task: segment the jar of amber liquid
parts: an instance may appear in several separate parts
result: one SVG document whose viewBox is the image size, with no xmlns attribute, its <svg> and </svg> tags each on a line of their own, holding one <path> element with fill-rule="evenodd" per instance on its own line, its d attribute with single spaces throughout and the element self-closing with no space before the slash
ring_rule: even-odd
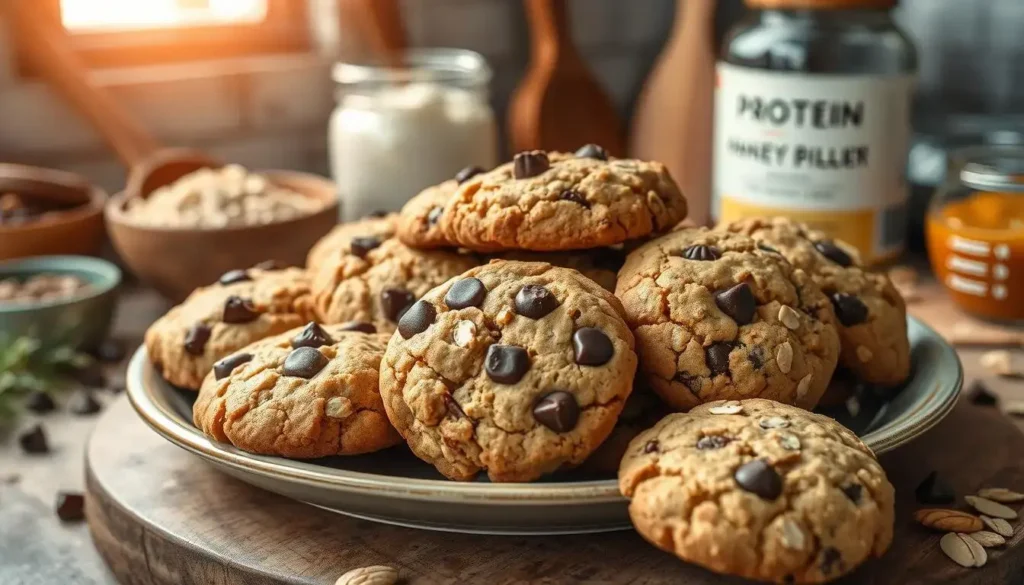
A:
<svg viewBox="0 0 1024 585">
<path fill-rule="evenodd" d="M 986 319 L 1004 322 L 1024 323 L 1024 147 L 971 147 L 954 153 L 947 178 L 932 200 L 926 221 L 926 237 L 931 264 L 937 277 L 957 304 L 967 312 Z"/>
</svg>

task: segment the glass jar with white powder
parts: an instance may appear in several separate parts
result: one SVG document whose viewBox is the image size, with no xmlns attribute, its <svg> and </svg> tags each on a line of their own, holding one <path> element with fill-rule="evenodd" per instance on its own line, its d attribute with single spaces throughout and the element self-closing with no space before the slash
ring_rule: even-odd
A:
<svg viewBox="0 0 1024 585">
<path fill-rule="evenodd" d="M 329 140 L 332 174 L 338 186 L 343 221 L 357 219 L 375 211 L 395 211 L 424 188 L 445 181 L 467 166 L 494 167 L 497 163 L 497 128 L 494 114 L 488 102 L 488 85 L 492 72 L 482 56 L 472 51 L 452 49 L 418 49 L 408 51 L 403 57 L 404 67 L 389 67 L 369 64 L 337 63 L 332 74 L 338 86 L 338 104 L 330 119 Z"/>
</svg>

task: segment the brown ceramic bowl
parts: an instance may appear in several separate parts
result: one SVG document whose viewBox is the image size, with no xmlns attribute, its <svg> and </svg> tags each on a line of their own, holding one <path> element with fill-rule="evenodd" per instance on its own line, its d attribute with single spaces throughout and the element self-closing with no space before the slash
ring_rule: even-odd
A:
<svg viewBox="0 0 1024 585">
<path fill-rule="evenodd" d="M 51 212 L 39 219 L 16 225 L 0 225 L 0 261 L 25 257 L 49 255 L 94 255 L 99 253 L 104 237 L 103 211 L 107 198 L 106 192 L 93 185 L 80 175 L 49 169 L 13 164 L 0 164 L 0 195 L 10 192 L 32 199 L 50 200 L 55 203 L 74 205 L 68 209 Z"/>
<path fill-rule="evenodd" d="M 334 182 L 316 175 L 286 171 L 262 171 L 271 182 L 324 202 L 324 207 L 314 214 L 265 225 L 216 229 L 190 229 L 144 226 L 131 222 L 125 213 L 126 193 L 122 192 L 112 196 L 106 210 L 107 224 L 115 249 L 134 274 L 173 301 L 180 301 L 196 288 L 215 282 L 224 273 L 233 269 L 249 267 L 269 259 L 289 265 L 302 266 L 308 250 L 338 222 L 338 201 Z"/>
</svg>

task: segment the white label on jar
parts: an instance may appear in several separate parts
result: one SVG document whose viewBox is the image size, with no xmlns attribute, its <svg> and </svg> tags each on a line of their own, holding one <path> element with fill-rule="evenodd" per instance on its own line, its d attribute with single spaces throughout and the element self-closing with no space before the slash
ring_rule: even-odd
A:
<svg viewBox="0 0 1024 585">
<path fill-rule="evenodd" d="M 716 218 L 725 222 L 752 215 L 788 215 L 856 245 L 867 261 L 899 252 L 903 243 L 907 189 L 904 177 L 909 137 L 909 110 L 913 76 L 832 75 L 761 71 L 719 62 L 717 69 L 713 187 Z"/>
</svg>

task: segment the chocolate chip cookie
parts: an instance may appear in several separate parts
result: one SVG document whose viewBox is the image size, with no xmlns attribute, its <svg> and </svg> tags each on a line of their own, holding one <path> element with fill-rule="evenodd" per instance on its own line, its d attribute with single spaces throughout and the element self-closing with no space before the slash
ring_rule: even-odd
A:
<svg viewBox="0 0 1024 585">
<path fill-rule="evenodd" d="M 399 239 L 409 246 L 420 248 L 448 247 L 454 245 L 445 235 L 441 227 L 440 221 L 452 196 L 461 184 L 484 172 L 482 168 L 475 166 L 470 166 L 459 171 L 452 179 L 426 189 L 408 201 L 401 211 L 397 221 L 397 234 Z"/>
<path fill-rule="evenodd" d="M 861 266 L 856 251 L 842 242 L 829 239 L 824 233 L 812 230 L 806 226 L 781 217 L 777 218 L 750 218 L 715 228 L 746 234 L 777 250 L 795 266 L 808 272 L 833 303 L 837 317 L 841 346 L 840 363 L 866 382 L 890 386 L 902 384 L 910 375 L 910 351 L 906 323 L 906 307 L 902 298 L 886 274 L 869 272 Z"/>
<path fill-rule="evenodd" d="M 651 543 L 686 560 L 720 573 L 780 583 L 824 583 L 848 573 L 871 556 L 881 556 L 891 544 L 894 521 L 894 490 L 872 452 L 850 431 L 829 418 L 767 400 L 752 400 L 706 403 L 685 414 L 671 414 L 632 441 L 618 473 L 621 493 L 631 499 L 629 512 L 636 529 Z"/>
<path fill-rule="evenodd" d="M 365 332 L 371 328 L 359 323 L 323 326 L 311 322 L 304 326 L 250 345 L 218 361 L 204 381 L 193 409 L 194 424 L 209 436 L 252 453 L 297 458 L 311 458 L 372 452 L 400 443 L 401 438 L 388 421 L 379 393 L 379 367 L 388 339 L 388 335 Z"/>
<path fill-rule="evenodd" d="M 655 393 L 642 384 L 635 386 L 626 402 L 613 430 L 603 443 L 579 467 L 580 471 L 590 472 L 604 476 L 610 476 L 616 474 L 631 441 L 642 432 L 652 427 L 658 421 L 670 412 Z"/>
<path fill-rule="evenodd" d="M 348 239 L 329 251 L 312 274 L 312 284 L 317 314 L 322 323 L 338 323 L 352 321 L 364 321 L 372 323 L 381 333 L 390 333 L 394 331 L 400 317 L 420 296 L 436 286 L 480 263 L 475 256 L 447 251 L 413 249 L 393 237 L 387 238 L 370 232 L 366 235 L 350 236 L 354 232 L 350 230 Z"/>
<path fill-rule="evenodd" d="M 293 268 L 270 270 L 259 267 L 245 270 L 234 270 L 224 274 L 217 283 L 196 290 L 181 304 L 173 308 L 149 327 L 145 335 L 145 343 L 150 360 L 168 382 L 182 388 L 197 390 L 216 361 L 253 342 L 298 326 L 313 318 L 313 304 L 309 279 L 303 270 Z"/>
<path fill-rule="evenodd" d="M 381 364 L 381 392 L 389 417 L 415 454 L 453 480 L 469 480 L 484 471 L 493 482 L 531 481 L 560 467 L 580 464 L 609 435 L 631 390 L 636 363 L 632 336 L 623 320 L 621 306 L 611 294 L 574 271 L 541 263 L 495 261 L 473 269 L 430 291 L 403 315 Z"/>
<path fill-rule="evenodd" d="M 597 249 L 566 252 L 539 252 L 513 251 L 494 255 L 493 259 L 510 260 L 525 262 L 542 262 L 551 264 L 558 267 L 573 269 L 597 283 L 610 292 L 614 292 L 618 273 L 625 261 L 626 254 L 623 250 L 613 247 L 595 248 Z"/>
<path fill-rule="evenodd" d="M 544 251 L 585 249 L 611 245 L 666 230 L 686 216 L 686 201 L 662 163 L 610 158 L 600 147 L 589 145 L 572 154 L 531 151 L 517 154 L 512 162 L 475 176 L 459 186 L 440 219 L 441 228 L 449 241 L 466 248 L 479 251 L 523 250 Z"/>
<path fill-rule="evenodd" d="M 629 255 L 619 275 L 616 293 L 625 307 L 628 322 L 635 332 L 643 377 L 670 407 L 683 411 L 704 402 L 722 399 L 767 398 L 812 409 L 824 391 L 836 365 L 839 345 L 832 305 L 805 272 L 794 268 L 778 253 L 763 248 L 747 236 L 692 227 L 673 232 L 644 245 Z"/>
<path fill-rule="evenodd" d="M 368 217 L 357 221 L 340 224 L 315 244 L 307 256 L 306 266 L 310 273 L 315 273 L 325 261 L 349 249 L 351 242 L 354 238 L 371 238 L 375 237 L 385 239 L 392 237 L 396 231 L 398 220 L 397 214 L 386 214 L 382 216 Z"/>
</svg>

